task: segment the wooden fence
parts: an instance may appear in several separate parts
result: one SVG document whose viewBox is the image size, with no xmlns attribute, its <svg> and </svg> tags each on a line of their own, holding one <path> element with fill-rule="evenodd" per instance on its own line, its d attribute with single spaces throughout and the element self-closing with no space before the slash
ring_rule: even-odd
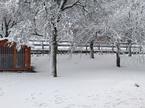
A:
<svg viewBox="0 0 145 108">
<path fill-rule="evenodd" d="M 69 52 L 74 53 L 89 53 L 90 51 L 89 44 L 82 44 L 74 46 L 74 49 L 72 43 L 73 42 L 65 41 L 59 41 L 58 44 L 58 54 L 62 54 L 71 53 Z M 31 53 L 34 54 L 47 54 L 51 51 L 50 50 L 49 42 L 47 42 L 44 40 L 30 40 L 30 41 L 33 46 Z M 109 43 L 111 44 L 101 43 L 94 43 L 94 52 L 97 53 L 115 53 L 116 51 L 116 46 L 112 43 L 113 44 Z M 138 45 L 134 43 L 132 43 L 132 48 L 131 46 L 132 51 L 132 55 L 133 54 L 139 53 L 142 49 L 141 46 Z M 128 51 L 128 43 L 126 42 L 122 42 L 121 44 L 120 42 L 121 53 L 126 53 L 127 55 Z"/>
</svg>

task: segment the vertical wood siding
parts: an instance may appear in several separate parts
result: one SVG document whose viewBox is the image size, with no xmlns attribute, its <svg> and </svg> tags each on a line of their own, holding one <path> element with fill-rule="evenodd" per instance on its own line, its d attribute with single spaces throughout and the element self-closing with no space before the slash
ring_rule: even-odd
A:
<svg viewBox="0 0 145 108">
<path fill-rule="evenodd" d="M 29 70 L 27 71 L 31 70 L 31 60 L 30 60 L 31 58 L 31 54 L 30 50 L 32 50 L 28 47 L 22 47 L 18 52 L 15 47 L 4 47 L 0 46 L 0 71 L 9 70 L 17 70 L 15 71 L 20 70 Z"/>
</svg>

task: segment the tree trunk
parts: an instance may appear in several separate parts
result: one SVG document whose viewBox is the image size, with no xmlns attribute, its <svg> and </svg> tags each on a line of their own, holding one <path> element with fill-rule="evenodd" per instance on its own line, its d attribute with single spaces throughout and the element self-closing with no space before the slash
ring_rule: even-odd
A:
<svg viewBox="0 0 145 108">
<path fill-rule="evenodd" d="M 86 53 L 85 52 L 86 56 L 88 52 L 88 46 L 86 45 L 85 47 L 86 51 L 85 49 Z"/>
<path fill-rule="evenodd" d="M 116 54 L 116 66 L 119 67 L 120 67 L 120 45 L 117 41 L 116 46 L 117 49 Z"/>
<path fill-rule="evenodd" d="M 90 56 L 93 60 L 94 58 L 94 47 L 93 49 L 94 45 L 93 41 L 91 41 L 90 44 Z"/>
<path fill-rule="evenodd" d="M 101 48 L 100 47 L 100 43 L 98 43 L 98 49 L 100 53 Z"/>
<path fill-rule="evenodd" d="M 43 40 L 41 44 L 42 46 L 42 55 L 46 54 L 45 53 L 44 49 L 44 45 Z"/>
<path fill-rule="evenodd" d="M 50 51 L 50 68 L 51 72 L 53 75 L 53 77 L 57 77 L 57 29 L 53 23 L 53 33 L 51 38 L 51 42 L 50 45 L 51 43 L 50 48 L 51 46 Z"/>
<path fill-rule="evenodd" d="M 9 36 L 8 27 L 6 25 L 5 30 L 5 37 L 8 37 Z"/>
<path fill-rule="evenodd" d="M 112 53 L 114 53 L 114 44 L 112 44 Z"/>
<path fill-rule="evenodd" d="M 3 30 L 6 30 L 3 32 L 5 32 L 5 36 L 3 37 L 8 37 L 9 35 L 9 26 L 7 22 L 6 18 L 4 18 L 4 22 L 3 27 L 4 25 Z M 6 29 L 4 29 L 4 28 L 5 28 Z"/>
<path fill-rule="evenodd" d="M 131 40 L 128 40 L 128 56 L 131 57 L 132 56 L 131 45 L 132 47 Z"/>
</svg>

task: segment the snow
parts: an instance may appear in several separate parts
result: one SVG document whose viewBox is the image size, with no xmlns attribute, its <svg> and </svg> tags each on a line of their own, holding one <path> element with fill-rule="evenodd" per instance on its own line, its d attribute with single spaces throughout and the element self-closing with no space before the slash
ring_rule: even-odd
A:
<svg viewBox="0 0 145 108">
<path fill-rule="evenodd" d="M 58 55 L 58 78 L 54 78 L 50 76 L 49 69 L 49 55 L 41 56 L 32 56 L 32 63 L 35 67 L 36 73 L 29 73 L 25 72 L 21 73 L 16 73 L 6 72 L 0 73 L 0 107 L 3 108 L 144 108 L 145 106 L 145 77 L 144 79 L 145 74 L 144 69 L 145 71 L 145 64 L 143 60 L 142 61 L 142 56 L 134 56 L 130 58 L 126 55 L 122 55 L 121 60 L 122 67 L 118 69 L 115 65 L 115 55 L 108 54 L 100 55 L 96 54 L 94 60 L 90 60 L 89 55 L 76 54 L 78 55 Z M 139 84 L 139 87 L 135 86 Z"/>
</svg>

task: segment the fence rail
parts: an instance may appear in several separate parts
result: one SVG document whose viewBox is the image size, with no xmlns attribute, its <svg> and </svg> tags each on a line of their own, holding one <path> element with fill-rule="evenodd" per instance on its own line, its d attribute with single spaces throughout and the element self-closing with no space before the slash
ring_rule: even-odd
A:
<svg viewBox="0 0 145 108">
<path fill-rule="evenodd" d="M 90 51 L 89 44 L 83 45 L 84 44 L 80 45 L 72 45 L 72 42 L 68 41 L 59 41 L 58 44 L 58 54 L 74 53 L 89 53 Z M 46 42 L 46 40 L 30 40 L 30 44 L 31 43 L 33 47 L 32 46 L 31 54 L 49 54 L 50 50 L 50 46 L 49 42 Z M 94 46 L 94 52 L 97 53 L 115 53 L 116 51 L 116 47 L 113 43 L 111 44 L 99 43 L 95 43 Z M 136 54 L 140 52 L 142 49 L 142 47 L 134 43 L 132 43 L 132 48 L 131 46 L 132 52 L 132 54 Z M 123 42 L 121 43 L 120 44 L 121 53 L 126 53 L 127 55 L 128 51 L 128 43 Z"/>
</svg>

